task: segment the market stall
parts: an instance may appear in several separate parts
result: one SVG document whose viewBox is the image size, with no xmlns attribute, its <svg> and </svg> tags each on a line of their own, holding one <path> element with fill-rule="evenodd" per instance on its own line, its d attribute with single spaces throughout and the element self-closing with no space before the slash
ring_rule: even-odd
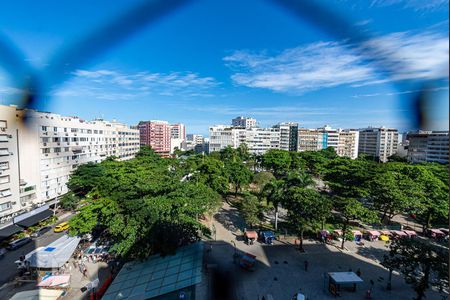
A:
<svg viewBox="0 0 450 300">
<path fill-rule="evenodd" d="M 443 238 L 445 235 L 445 233 L 438 229 L 431 229 L 428 231 L 428 235 L 433 238 L 440 239 L 438 238 Z"/>
<path fill-rule="evenodd" d="M 320 230 L 318 233 L 318 238 L 323 242 L 330 241 L 332 238 L 332 236 L 328 230 Z"/>
<path fill-rule="evenodd" d="M 356 273 L 352 272 L 329 272 L 328 275 L 328 289 L 331 294 L 338 297 L 343 289 L 350 291 L 355 292 L 357 284 L 363 283 L 363 281 Z"/>
<path fill-rule="evenodd" d="M 369 230 L 368 232 L 367 230 L 366 236 L 367 240 L 372 241 L 374 241 L 378 239 L 381 235 L 382 234 L 378 231 L 374 230 Z"/>
<path fill-rule="evenodd" d="M 337 240 L 341 241 L 342 239 L 343 234 L 342 230 L 336 229 L 337 230 L 333 230 L 333 237 Z"/>
<path fill-rule="evenodd" d="M 351 230 L 352 234 L 353 234 L 354 240 L 358 242 L 361 241 L 363 235 L 362 234 L 359 230 Z"/>
<path fill-rule="evenodd" d="M 408 236 L 404 231 L 395 230 L 391 230 L 392 235 L 396 238 L 404 238 Z"/>
</svg>

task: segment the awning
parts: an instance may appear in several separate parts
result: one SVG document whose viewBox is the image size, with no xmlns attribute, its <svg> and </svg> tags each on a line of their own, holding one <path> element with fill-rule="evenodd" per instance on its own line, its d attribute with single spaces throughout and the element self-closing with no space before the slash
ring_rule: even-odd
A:
<svg viewBox="0 0 450 300">
<path fill-rule="evenodd" d="M 62 275 L 53 275 L 45 277 L 42 281 L 37 284 L 37 286 L 42 287 L 65 287 L 69 285 L 70 279 L 70 274 L 64 274 Z"/>
<path fill-rule="evenodd" d="M 29 217 L 20 221 L 16 222 L 16 224 L 21 226 L 24 227 L 30 227 L 40 222 L 41 221 L 46 219 L 53 215 L 53 211 L 47 209 L 43 211 Z"/>
<path fill-rule="evenodd" d="M 409 236 L 415 236 L 418 234 L 414 231 L 410 230 L 404 230 L 405 233 Z"/>
<path fill-rule="evenodd" d="M 444 235 L 445 233 L 438 229 L 432 229 L 430 230 L 432 233 Z"/>
<path fill-rule="evenodd" d="M 375 236 L 380 236 L 380 232 L 378 231 L 372 230 L 368 230 L 370 231 L 367 231 L 370 235 Z"/>
<path fill-rule="evenodd" d="M 395 235 L 402 236 L 407 236 L 407 234 L 405 232 L 396 230 L 392 230 L 391 232 Z"/>
<path fill-rule="evenodd" d="M 362 233 L 358 230 L 352 230 L 352 234 L 355 236 L 362 236 Z"/>
<path fill-rule="evenodd" d="M 388 235 L 388 236 L 392 234 L 390 231 L 386 230 L 382 230 L 379 232 L 383 235 Z"/>
<path fill-rule="evenodd" d="M 10 225 L 5 227 L 1 229 L 0 230 L 0 241 L 5 239 L 11 236 L 16 233 L 20 232 L 24 229 L 14 224 L 13 224 Z"/>
<path fill-rule="evenodd" d="M 342 230 L 333 230 L 333 234 L 334 233 L 338 235 L 342 235 Z"/>
<path fill-rule="evenodd" d="M 13 297 L 10 298 L 10 300 L 55 300 L 59 298 L 63 293 L 65 291 L 61 290 L 39 289 L 35 290 L 33 290 L 20 292 L 16 293 Z"/>
<path fill-rule="evenodd" d="M 363 281 L 358 275 L 353 272 L 330 272 L 332 273 L 328 273 L 328 274 L 333 281 L 337 284 L 345 284 L 362 283 Z"/>
</svg>

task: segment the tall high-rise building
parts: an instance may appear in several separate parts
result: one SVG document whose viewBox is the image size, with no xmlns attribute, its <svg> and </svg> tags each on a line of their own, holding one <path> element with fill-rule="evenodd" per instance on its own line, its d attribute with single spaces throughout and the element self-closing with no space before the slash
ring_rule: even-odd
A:
<svg viewBox="0 0 450 300">
<path fill-rule="evenodd" d="M 232 126 L 235 127 L 240 127 L 248 129 L 256 127 L 257 123 L 256 119 L 247 117 L 240 116 L 233 119 L 232 120 Z"/>
<path fill-rule="evenodd" d="M 164 121 L 154 120 L 149 121 L 141 121 L 138 125 L 140 133 L 140 141 L 141 145 L 145 145 L 149 146 L 158 154 L 162 156 L 169 156 L 171 149 L 171 128 L 168 122 Z"/>
<path fill-rule="evenodd" d="M 426 162 L 449 163 L 449 131 L 419 131 L 417 132 L 411 132 L 407 134 L 407 138 L 409 142 L 407 157 L 408 161 L 415 163 Z"/>
<path fill-rule="evenodd" d="M 170 153 L 173 154 L 176 148 L 177 149 L 182 150 L 183 148 L 183 144 L 186 140 L 186 134 L 185 125 L 180 123 L 176 123 L 178 124 L 170 124 L 171 142 L 170 140 L 171 146 Z"/>
<path fill-rule="evenodd" d="M 294 122 L 282 122 L 275 125 L 272 127 L 275 128 L 279 130 L 280 134 L 280 149 L 288 151 L 297 151 L 298 149 L 298 123 Z"/>
<path fill-rule="evenodd" d="M 35 208 L 39 205 L 51 205 L 57 202 L 59 197 L 68 192 L 66 184 L 72 171 L 76 169 L 79 165 L 91 162 L 97 163 L 112 156 L 120 160 L 132 159 L 139 150 L 139 131 L 123 124 L 116 122 L 110 122 L 102 120 L 86 121 L 76 117 L 62 116 L 58 114 L 18 109 L 13 106 L 0 106 L 0 224 L 9 222 L 12 216 Z M 24 121 L 25 115 L 27 119 L 26 125 Z"/>
<path fill-rule="evenodd" d="M 389 157 L 393 155 L 397 152 L 398 142 L 398 130 L 393 128 L 377 127 L 379 128 L 370 127 L 362 129 L 359 129 L 359 147 L 358 149 L 359 153 L 364 153 L 376 157 L 379 161 L 383 162 L 387 162 Z"/>
</svg>

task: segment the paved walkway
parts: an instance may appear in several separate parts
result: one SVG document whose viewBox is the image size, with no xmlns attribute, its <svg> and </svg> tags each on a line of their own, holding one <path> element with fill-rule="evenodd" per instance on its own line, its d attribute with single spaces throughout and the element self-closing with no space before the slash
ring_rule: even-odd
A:
<svg viewBox="0 0 450 300">
<path fill-rule="evenodd" d="M 360 269 L 364 283 L 360 285 L 355 293 L 343 291 L 340 299 L 365 299 L 366 291 L 371 287 L 370 280 L 374 282 L 372 293 L 372 299 L 412 299 L 414 295 L 412 287 L 405 284 L 401 276 L 394 274 L 392 283 L 393 291 L 386 291 L 388 272 L 379 263 L 377 259 L 383 250 L 383 246 L 376 249 L 380 251 L 373 255 L 370 247 L 365 248 L 366 252 L 354 249 L 343 252 L 335 246 L 323 244 L 312 240 L 305 241 L 304 245 L 306 252 L 301 254 L 291 240 L 276 241 L 273 245 L 264 245 L 258 242 L 250 246 L 246 245 L 242 238 L 242 230 L 245 226 L 236 209 L 224 203 L 221 209 L 214 217 L 211 222 L 216 230 L 216 240 L 211 243 L 211 251 L 206 254 L 206 263 L 211 266 L 207 279 L 209 285 L 208 296 L 199 299 L 247 299 L 251 300 L 260 299 L 263 295 L 271 294 L 274 299 L 289 299 L 301 289 L 310 299 L 335 299 L 328 292 L 326 286 L 326 273 Z M 233 255 L 236 251 L 248 252 L 256 256 L 258 260 L 254 272 L 246 271 L 238 267 L 234 262 Z M 430 291 L 427 299 L 441 299 L 437 292 Z M 308 260 L 308 270 L 304 271 L 304 260 Z"/>
</svg>

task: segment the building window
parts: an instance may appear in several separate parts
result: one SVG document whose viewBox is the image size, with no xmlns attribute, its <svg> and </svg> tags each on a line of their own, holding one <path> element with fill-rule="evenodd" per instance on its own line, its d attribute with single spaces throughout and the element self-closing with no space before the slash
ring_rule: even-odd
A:
<svg viewBox="0 0 450 300">
<path fill-rule="evenodd" d="M 0 120 L 0 128 L 2 129 L 6 129 L 7 127 L 7 121 L 5 120 Z"/>
<path fill-rule="evenodd" d="M 0 204 L 0 211 L 5 211 L 11 209 L 11 202 L 8 202 Z"/>
<path fill-rule="evenodd" d="M 10 181 L 10 176 L 8 175 L 4 175 L 6 176 L 0 176 L 0 184 L 2 184 L 9 183 Z"/>
<path fill-rule="evenodd" d="M 0 148 L 0 156 L 9 156 L 9 152 L 8 148 Z"/>
<path fill-rule="evenodd" d="M 57 132 L 58 131 L 58 127 L 54 127 L 53 130 L 55 132 Z"/>
<path fill-rule="evenodd" d="M 43 148 L 42 151 L 43 154 L 46 154 L 50 153 L 50 148 Z"/>
<path fill-rule="evenodd" d="M 42 131 L 47 131 L 47 126 L 43 126 L 41 127 Z"/>
<path fill-rule="evenodd" d="M 9 168 L 9 162 L 0 162 L 0 170 L 8 170 Z"/>
<path fill-rule="evenodd" d="M 4 189 L 6 190 L 1 190 L 0 193 L 0 197 L 7 197 L 12 195 L 12 194 L 10 189 Z"/>
</svg>

